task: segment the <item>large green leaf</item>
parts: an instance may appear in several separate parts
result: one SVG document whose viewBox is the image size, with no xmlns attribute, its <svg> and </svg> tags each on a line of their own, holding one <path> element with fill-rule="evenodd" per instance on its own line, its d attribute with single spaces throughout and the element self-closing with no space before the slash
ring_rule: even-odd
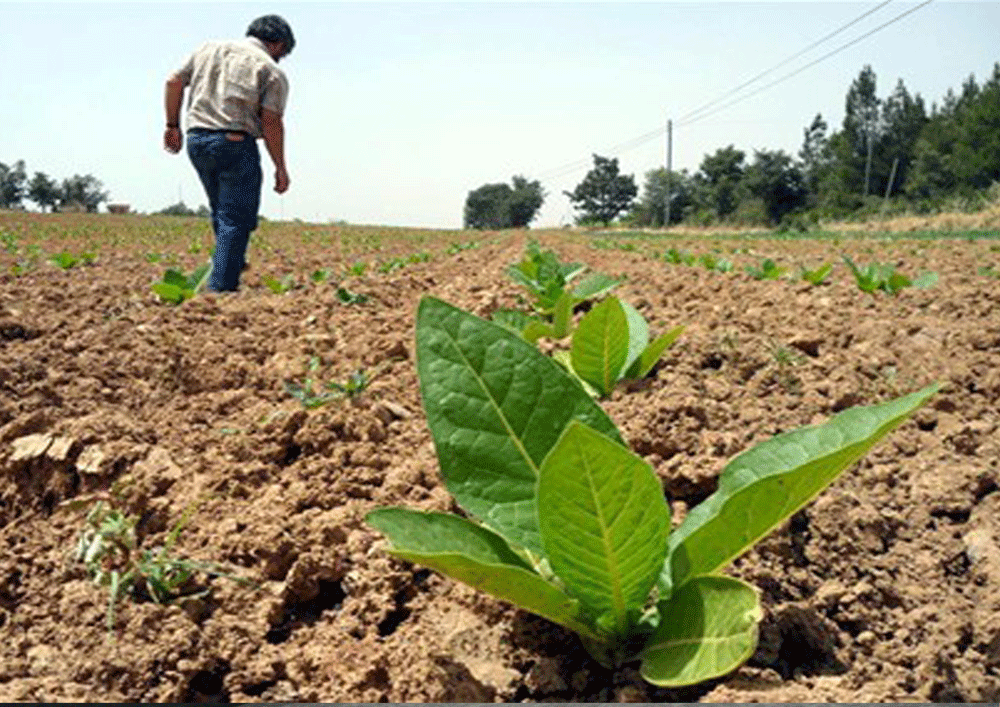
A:
<svg viewBox="0 0 1000 707">
<path fill-rule="evenodd" d="M 939 386 L 933 385 L 917 392 L 879 405 L 852 408 L 837 415 L 825 424 L 780 434 L 735 457 L 722 472 L 717 491 L 691 511 L 669 538 L 670 554 L 660 581 L 661 590 L 680 587 L 691 578 L 716 572 L 805 505 L 934 394 Z"/>
<path fill-rule="evenodd" d="M 541 555 L 535 492 L 539 466 L 571 420 L 578 420 L 622 443 L 614 423 L 569 374 L 515 334 L 436 299 L 426 296 L 420 303 L 417 319 L 417 365 L 424 407 L 446 485 L 462 507 L 509 540 Z"/>
<path fill-rule="evenodd" d="M 592 639 L 601 640 L 600 635 L 583 620 L 578 602 L 538 575 L 495 533 L 460 517 L 441 513 L 426 513 L 400 508 L 384 508 L 369 512 L 365 521 L 388 537 L 390 554 L 425 566 L 564 626 Z"/>
<path fill-rule="evenodd" d="M 607 298 L 588 312 L 581 320 L 573 336 L 570 350 L 572 367 L 578 376 L 596 388 L 603 395 L 609 395 L 623 372 L 629 352 L 629 319 L 617 298 Z"/>
<path fill-rule="evenodd" d="M 597 624 L 615 635 L 623 636 L 638 618 L 666 556 L 666 535 L 669 529 L 669 513 L 660 483 L 646 462 L 616 442 L 579 422 L 571 422 L 542 465 L 538 482 L 539 527 L 546 556 L 554 572 L 563 582 L 568 593 L 578 599 Z"/>
<path fill-rule="evenodd" d="M 641 675 L 655 685 L 673 687 L 693 684 L 728 673 L 739 666 L 753 654 L 757 640 L 757 627 L 762 615 L 755 588 L 741 581 L 723 576 L 701 576 L 693 579 L 668 599 L 658 604 L 660 618 L 658 627 L 642 652 Z"/>
</svg>

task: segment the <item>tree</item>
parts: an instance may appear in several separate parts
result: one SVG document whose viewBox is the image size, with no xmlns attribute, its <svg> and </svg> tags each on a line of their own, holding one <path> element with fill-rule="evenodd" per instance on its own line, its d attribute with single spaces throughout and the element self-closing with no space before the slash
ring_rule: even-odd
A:
<svg viewBox="0 0 1000 707">
<path fill-rule="evenodd" d="M 512 181 L 513 187 L 503 183 L 487 184 L 468 193 L 464 209 L 464 223 L 466 228 L 487 229 L 522 228 L 527 227 L 534 218 L 544 201 L 544 193 L 539 181 L 530 181 L 522 176 L 513 176 Z"/>
<path fill-rule="evenodd" d="M 71 178 L 63 180 L 60 198 L 60 206 L 65 206 L 73 204 L 78 204 L 85 207 L 87 211 L 92 213 L 97 211 L 100 203 L 107 201 L 109 197 L 108 192 L 104 191 L 102 182 L 92 175 L 75 175 Z"/>
<path fill-rule="evenodd" d="M 50 178 L 45 174 L 41 172 L 35 172 L 28 185 L 27 198 L 36 203 L 44 213 L 46 206 L 53 210 L 60 198 L 60 188 L 56 181 Z"/>
<path fill-rule="evenodd" d="M 203 204 L 199 206 L 197 210 L 192 209 L 186 205 L 183 201 L 181 201 L 154 212 L 157 215 L 166 215 L 191 217 L 195 216 L 200 217 L 205 217 L 210 216 L 210 210 Z"/>
<path fill-rule="evenodd" d="M 739 203 L 738 186 L 743 176 L 745 153 L 730 145 L 704 157 L 695 178 L 698 189 L 697 199 L 701 206 L 711 211 L 717 219 L 723 219 L 735 211 Z"/>
<path fill-rule="evenodd" d="M 928 119 L 922 98 L 918 95 L 911 97 L 900 79 L 894 91 L 882 106 L 882 134 L 878 142 L 872 173 L 879 186 L 879 193 L 887 193 L 894 194 L 901 191 L 909 173 L 914 156 L 916 143 Z"/>
<path fill-rule="evenodd" d="M 828 125 L 818 113 L 810 125 L 804 129 L 804 135 L 803 144 L 799 152 L 799 167 L 803 177 L 809 201 L 815 204 L 818 199 L 821 184 L 832 167 L 833 157 L 827 133 Z"/>
<path fill-rule="evenodd" d="M 975 189 L 985 189 L 992 183 L 1000 180 L 1000 62 L 994 65 L 992 77 L 967 100 L 961 98 L 957 115 L 958 123 L 958 139 L 955 151 L 955 163 L 959 170 L 959 178 L 967 185 Z"/>
<path fill-rule="evenodd" d="M 804 179 L 800 170 L 794 165 L 791 157 L 782 151 L 755 151 L 754 162 L 745 170 L 744 185 L 751 195 L 761 200 L 772 224 L 778 224 L 785 215 L 805 205 L 807 192 Z"/>
<path fill-rule="evenodd" d="M 25 185 L 26 179 L 25 164 L 22 159 L 10 166 L 0 163 L 0 208 L 7 208 L 20 207 L 25 194 Z"/>
<path fill-rule="evenodd" d="M 685 170 L 669 173 L 665 168 L 661 167 L 647 172 L 642 195 L 633 207 L 630 219 L 636 226 L 663 226 L 666 216 L 666 199 L 669 190 L 670 196 L 670 224 L 680 223 L 693 204 L 694 188 L 692 178 Z"/>
<path fill-rule="evenodd" d="M 598 220 L 606 226 L 631 205 L 638 192 L 633 175 L 620 175 L 617 158 L 606 158 L 593 154 L 594 166 L 572 192 L 564 192 L 572 203 L 575 209 L 583 212 L 582 220 Z"/>
<path fill-rule="evenodd" d="M 530 181 L 522 176 L 515 176 L 512 178 L 513 188 L 509 205 L 511 227 L 516 228 L 528 227 L 530 223 L 535 217 L 544 202 L 544 192 L 539 181 Z"/>
<path fill-rule="evenodd" d="M 874 155 L 875 143 L 881 133 L 879 101 L 876 92 L 876 76 L 870 65 L 865 65 L 848 90 L 845 100 L 845 115 L 841 130 L 832 141 L 836 156 L 840 187 L 847 193 L 866 195 L 870 193 L 872 184 L 870 166 Z"/>
</svg>

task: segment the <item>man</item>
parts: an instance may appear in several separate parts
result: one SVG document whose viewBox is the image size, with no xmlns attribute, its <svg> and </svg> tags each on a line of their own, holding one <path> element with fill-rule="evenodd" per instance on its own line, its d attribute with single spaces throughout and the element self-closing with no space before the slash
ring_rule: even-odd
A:
<svg viewBox="0 0 1000 707">
<path fill-rule="evenodd" d="M 283 115 L 288 93 L 288 80 L 276 64 L 294 48 L 295 40 L 288 22 L 276 15 L 267 15 L 253 20 L 244 40 L 208 42 L 195 51 L 180 69 L 167 80 L 165 95 L 166 125 L 163 144 L 170 153 L 179 153 L 183 143 L 180 114 L 185 89 L 190 86 L 187 114 L 187 152 L 207 193 L 211 209 L 216 245 L 209 288 L 214 291 L 235 291 L 238 287 L 250 234 L 257 226 L 263 176 L 256 140 L 262 137 L 275 168 L 274 190 L 280 195 L 288 189 L 289 177 L 285 163 Z"/>
</svg>

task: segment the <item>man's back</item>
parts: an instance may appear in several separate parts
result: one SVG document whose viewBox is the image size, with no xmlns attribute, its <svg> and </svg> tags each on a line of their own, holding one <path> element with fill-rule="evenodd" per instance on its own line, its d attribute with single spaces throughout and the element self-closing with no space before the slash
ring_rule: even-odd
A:
<svg viewBox="0 0 1000 707">
<path fill-rule="evenodd" d="M 288 93 L 288 80 L 258 39 L 252 37 L 240 40 L 224 40 L 207 42 L 196 50 L 176 74 L 191 88 L 188 109 L 188 127 L 246 132 L 254 137 L 261 137 L 260 108 L 266 108 L 279 114 L 283 113 Z"/>
</svg>

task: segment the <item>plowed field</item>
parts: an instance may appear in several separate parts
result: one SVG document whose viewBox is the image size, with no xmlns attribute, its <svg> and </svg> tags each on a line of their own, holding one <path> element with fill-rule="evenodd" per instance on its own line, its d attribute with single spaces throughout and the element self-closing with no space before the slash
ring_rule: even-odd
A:
<svg viewBox="0 0 1000 707">
<path fill-rule="evenodd" d="M 187 271 L 206 260 L 211 235 L 204 220 L 128 216 L 0 214 L 0 505 L 0 699 L 7 701 L 331 702 L 426 701 L 1000 701 L 1000 281 L 997 237 L 885 238 L 871 232 L 817 239 L 635 236 L 565 231 L 474 234 L 265 222 L 254 240 L 242 291 L 234 295 L 200 295 L 178 306 L 161 303 L 150 287 L 171 265 Z M 726 570 L 758 586 L 765 611 L 757 651 L 745 666 L 725 677 L 678 691 L 645 685 L 633 664 L 612 672 L 591 661 L 573 633 L 417 566 L 387 556 L 381 536 L 363 523 L 365 512 L 384 505 L 451 510 L 423 413 L 414 363 L 414 316 L 420 296 L 430 294 L 480 315 L 519 305 L 522 292 L 502 268 L 521 259 L 529 236 L 562 258 L 626 280 L 615 292 L 643 312 L 655 334 L 682 323 L 688 329 L 644 382 L 619 388 L 603 405 L 633 449 L 654 467 L 677 519 L 714 490 L 717 476 L 729 457 L 779 432 L 817 423 L 850 406 L 880 402 L 940 380 L 943 390 L 805 509 Z M 96 585 L 72 555 L 89 509 L 102 498 L 135 519 L 140 548 L 161 546 L 187 512 L 172 552 L 251 581 L 197 572 L 185 600 L 159 605 L 144 591 L 123 597 L 107 630 L 108 588 Z M 888 263 L 911 276 L 933 270 L 940 277 L 933 287 L 870 295 L 860 292 L 840 256 Z M 287 386 L 344 382 L 361 369 L 371 381 L 360 394 L 306 407 Z M 736 266 L 726 273 L 663 261 L 667 248 L 727 258 Z M 790 270 L 783 279 L 759 282 L 743 271 L 768 257 Z M 798 279 L 798 267 L 835 263 L 828 283 L 815 287 Z M 94 252 L 94 262 L 62 270 L 48 256 Z M 280 294 L 263 284 L 292 274 L 297 284 Z M 368 301 L 347 304 L 337 286 Z"/>
</svg>

